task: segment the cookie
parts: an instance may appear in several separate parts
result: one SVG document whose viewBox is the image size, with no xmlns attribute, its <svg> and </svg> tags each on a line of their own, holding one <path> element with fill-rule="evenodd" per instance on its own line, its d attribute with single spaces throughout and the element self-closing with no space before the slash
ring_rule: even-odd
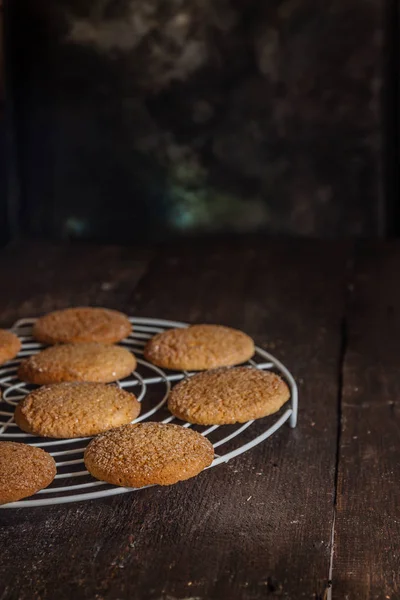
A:
<svg viewBox="0 0 400 600">
<path fill-rule="evenodd" d="M 94 439 L 86 449 L 84 457 L 86 468 L 95 478 L 117 485 L 136 488 L 154 484 L 169 485 L 188 479 L 196 475 L 212 463 L 214 456 L 213 447 L 209 440 L 194 431 L 175 425 L 148 422 L 135 425 L 127 425 L 108 431 Z"/>
<path fill-rule="evenodd" d="M 178 418 L 195 424 L 206 425 L 218 425 L 240 423 L 266 416 L 277 412 L 290 396 L 289 388 L 281 378 L 274 373 L 246 367 L 224 368 L 198 374 L 182 381 L 173 388 L 168 399 L 168 407 L 172 414 Z"/>
<path fill-rule="evenodd" d="M 0 329 L 0 365 L 12 359 L 17 355 L 21 348 L 21 343 L 18 337 L 14 334 L 7 330 Z"/>
<path fill-rule="evenodd" d="M 0 442 L 0 504 L 4 504 L 16 501 L 29 496 L 48 486 L 53 480 L 56 474 L 56 463 L 50 454 L 39 448 L 30 446 L 26 444 L 11 442 Z"/>
<path fill-rule="evenodd" d="M 146 345 L 144 355 L 147 360 L 158 366 L 169 369 L 182 370 L 203 370 L 226 366 L 231 366 L 242 363 L 250 359 L 254 353 L 254 342 L 249 336 L 242 332 L 231 328 L 215 325 L 195 325 L 190 327 L 181 329 L 173 329 L 157 334 Z"/>
<path fill-rule="evenodd" d="M 40 385 L 68 381 L 111 382 L 128 376 L 136 368 L 136 360 L 133 354 L 123 347 L 96 343 L 81 343 L 79 344 L 68 344 L 50 347 L 22 361 L 18 370 L 18 377 L 24 381 Z"/>
<path fill-rule="evenodd" d="M 95 435 L 99 433 L 131 422 L 140 414 L 140 404 L 134 395 L 114 385 L 109 386 L 101 383 L 88 383 L 66 382 L 41 387 L 28 395 L 19 403 L 15 411 L 14 419 L 22 430 L 39 436 L 55 438 L 70 438 Z"/>
<path fill-rule="evenodd" d="M 35 323 L 33 329 L 33 336 L 40 342 L 47 344 L 96 342 L 110 344 L 116 343 L 127 337 L 131 332 L 132 326 L 127 317 L 123 314 L 114 310 L 88 307 L 77 307 L 52 312 L 38 319 Z"/>
</svg>

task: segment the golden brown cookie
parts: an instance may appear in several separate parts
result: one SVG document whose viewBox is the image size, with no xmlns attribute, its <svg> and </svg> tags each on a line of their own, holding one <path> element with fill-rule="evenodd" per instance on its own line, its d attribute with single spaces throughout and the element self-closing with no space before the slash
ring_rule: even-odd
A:
<svg viewBox="0 0 400 600">
<path fill-rule="evenodd" d="M 20 443 L 10 442 L 0 442 L 0 504 L 4 504 L 16 501 L 29 496 L 48 486 L 53 480 L 56 474 L 56 465 L 54 460 L 50 454 L 39 448 Z"/>
<path fill-rule="evenodd" d="M 181 329 L 173 329 L 157 334 L 146 345 L 144 355 L 147 360 L 160 367 L 178 370 L 203 370 L 226 366 L 230 366 L 242 363 L 250 359 L 254 353 L 254 342 L 249 336 L 242 332 L 231 328 L 215 325 L 196 325 Z"/>
<path fill-rule="evenodd" d="M 12 359 L 17 355 L 21 348 L 21 343 L 18 337 L 14 334 L 7 330 L 0 329 L 0 365 Z"/>
<path fill-rule="evenodd" d="M 198 374 L 182 381 L 172 389 L 168 401 L 168 407 L 172 414 L 180 419 L 196 424 L 207 425 L 216 425 L 240 423 L 266 416 L 278 411 L 290 396 L 289 388 L 281 378 L 274 373 L 246 367 L 224 368 Z"/>
<path fill-rule="evenodd" d="M 115 385 L 107 385 L 100 383 L 65 382 L 41 387 L 28 395 L 17 406 L 14 417 L 17 424 L 23 431 L 44 437 L 67 438 L 86 436 L 92 436 L 109 429 L 129 423 L 135 419 L 140 413 L 140 404 L 134 395 L 121 389 Z"/>
<path fill-rule="evenodd" d="M 141 487 L 154 484 L 169 485 L 188 479 L 196 475 L 212 463 L 214 456 L 213 447 L 209 440 L 194 431 L 175 425 L 148 422 L 135 425 L 126 425 L 100 435 L 91 442 L 85 452 L 84 458 L 86 467 L 91 474 L 98 479 L 116 485 L 131 487 Z"/>
<path fill-rule="evenodd" d="M 33 336 L 39 341 L 46 344 L 97 342 L 111 344 L 118 342 L 127 337 L 131 332 L 132 326 L 126 315 L 111 309 L 84 307 L 76 307 L 52 312 L 38 319 L 33 328 Z"/>
<path fill-rule="evenodd" d="M 136 360 L 133 354 L 123 347 L 96 343 L 81 343 L 79 344 L 68 344 L 50 347 L 22 361 L 18 370 L 18 377 L 24 381 L 40 385 L 68 381 L 111 382 L 128 376 L 136 368 Z"/>
</svg>

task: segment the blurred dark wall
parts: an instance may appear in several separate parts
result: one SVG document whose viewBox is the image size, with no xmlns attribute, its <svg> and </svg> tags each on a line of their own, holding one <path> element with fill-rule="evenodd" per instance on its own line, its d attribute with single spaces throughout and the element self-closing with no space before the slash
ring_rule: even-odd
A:
<svg viewBox="0 0 400 600">
<path fill-rule="evenodd" d="M 7 174 L 6 161 L 7 157 L 6 142 L 5 113 L 4 75 L 3 60 L 3 10 L 2 1 L 0 0 L 0 247 L 6 244 L 9 240 L 10 231 L 9 222 L 7 188 Z"/>
<path fill-rule="evenodd" d="M 384 6 L 380 0 L 169 0 L 13 0 L 7 6 L 8 52 L 15 117 L 23 231 L 54 237 L 77 237 L 123 241 L 139 238 L 160 238 L 186 232 L 245 231 L 262 230 L 272 234 L 323 236 L 383 234 L 385 226 L 385 209 L 382 188 L 383 125 L 381 103 L 384 72 Z"/>
</svg>

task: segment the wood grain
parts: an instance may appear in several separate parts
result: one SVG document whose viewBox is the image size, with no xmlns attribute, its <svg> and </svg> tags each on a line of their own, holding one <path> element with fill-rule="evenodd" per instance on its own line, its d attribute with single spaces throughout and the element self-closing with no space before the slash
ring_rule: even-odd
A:
<svg viewBox="0 0 400 600">
<path fill-rule="evenodd" d="M 379 600 L 400 598 L 400 516 L 399 493 L 400 470 L 399 451 L 400 411 L 400 382 L 399 371 L 400 349 L 400 288 L 398 275 L 400 268 L 400 247 L 398 243 L 363 244 L 358 251 L 355 266 L 354 285 L 351 289 L 347 321 L 348 341 L 343 374 L 342 421 L 341 430 L 333 581 L 336 597 L 348 600 Z"/>
<path fill-rule="evenodd" d="M 5 296 L 0 297 L 0 322 L 6 325 L 18 316 L 41 313 L 56 307 L 87 302 L 106 305 L 138 315 L 227 324 L 245 329 L 264 347 L 271 350 L 291 368 L 300 385 L 300 414 L 298 430 L 284 428 L 267 442 L 227 464 L 202 474 L 197 478 L 169 488 L 154 488 L 112 499 L 25 511 L 0 512 L 0 600 L 41 598 L 136 599 L 144 600 L 205 599 L 255 600 L 275 596 L 293 599 L 324 597 L 328 580 L 335 482 L 341 330 L 344 307 L 346 266 L 349 248 L 343 245 L 301 241 L 286 243 L 249 239 L 240 242 L 185 243 L 161 248 L 148 266 L 151 253 L 127 248 L 26 247 L 0 259 L 0 279 L 13 280 Z"/>
<path fill-rule="evenodd" d="M 0 306 L 0 326 L 10 326 L 16 319 L 32 316 L 38 316 L 54 309 L 77 305 L 92 305 L 101 306 L 106 304 L 111 308 L 117 308 L 122 306 L 128 310 L 130 294 L 146 271 L 155 251 L 144 247 L 99 246 L 82 244 L 51 245 L 39 242 L 31 242 L 8 248 L 0 254 L 0 279 L 1 283 Z"/>
</svg>

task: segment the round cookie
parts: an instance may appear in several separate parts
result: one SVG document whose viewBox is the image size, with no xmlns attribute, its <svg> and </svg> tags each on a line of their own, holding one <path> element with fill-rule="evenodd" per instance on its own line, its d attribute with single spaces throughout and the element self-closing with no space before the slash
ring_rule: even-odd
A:
<svg viewBox="0 0 400 600">
<path fill-rule="evenodd" d="M 42 437 L 68 438 L 92 436 L 109 429 L 129 423 L 135 419 L 140 413 L 140 404 L 134 395 L 114 385 L 107 385 L 100 383 L 87 383 L 65 382 L 41 387 L 28 395 L 17 406 L 14 417 L 17 424 L 22 430 Z"/>
<path fill-rule="evenodd" d="M 30 446 L 26 444 L 11 442 L 0 442 L 0 504 L 4 504 L 16 501 L 29 496 L 48 486 L 53 480 L 56 474 L 56 465 L 54 460 L 50 454 L 39 448 Z"/>
<path fill-rule="evenodd" d="M 146 345 L 144 355 L 147 360 L 158 366 L 169 369 L 182 370 L 205 370 L 225 366 L 231 366 L 242 363 L 250 359 L 254 353 L 254 342 L 249 336 L 242 332 L 228 327 L 213 325 L 195 325 L 187 328 L 167 330 L 154 336 Z"/>
<path fill-rule="evenodd" d="M 52 312 L 38 319 L 35 323 L 33 329 L 33 335 L 35 339 L 45 344 L 97 342 L 111 344 L 118 342 L 127 337 L 131 332 L 132 326 L 126 315 L 114 310 L 89 307 L 77 307 Z"/>
<path fill-rule="evenodd" d="M 128 376 L 136 368 L 136 360 L 133 354 L 123 347 L 96 343 L 82 343 L 80 344 L 68 344 L 50 347 L 22 361 L 18 370 L 18 377 L 24 381 L 40 385 L 68 381 L 111 382 Z"/>
<path fill-rule="evenodd" d="M 117 485 L 136 488 L 154 484 L 169 485 L 188 479 L 196 475 L 212 463 L 214 456 L 214 450 L 210 441 L 196 432 L 176 425 L 148 422 L 135 425 L 127 425 L 108 431 L 91 441 L 85 452 L 84 459 L 86 467 L 95 478 Z"/>
<path fill-rule="evenodd" d="M 7 330 L 0 329 L 0 365 L 12 359 L 17 355 L 21 348 L 21 343 L 19 339 L 16 335 L 11 332 Z"/>
<path fill-rule="evenodd" d="M 219 369 L 198 374 L 182 381 L 172 389 L 168 399 L 168 407 L 172 414 L 178 418 L 195 424 L 206 425 L 218 425 L 240 423 L 260 418 L 277 412 L 290 397 L 289 389 L 285 382 L 276 374 L 268 371 L 262 371 L 255 368 L 238 367 Z"/>
</svg>

